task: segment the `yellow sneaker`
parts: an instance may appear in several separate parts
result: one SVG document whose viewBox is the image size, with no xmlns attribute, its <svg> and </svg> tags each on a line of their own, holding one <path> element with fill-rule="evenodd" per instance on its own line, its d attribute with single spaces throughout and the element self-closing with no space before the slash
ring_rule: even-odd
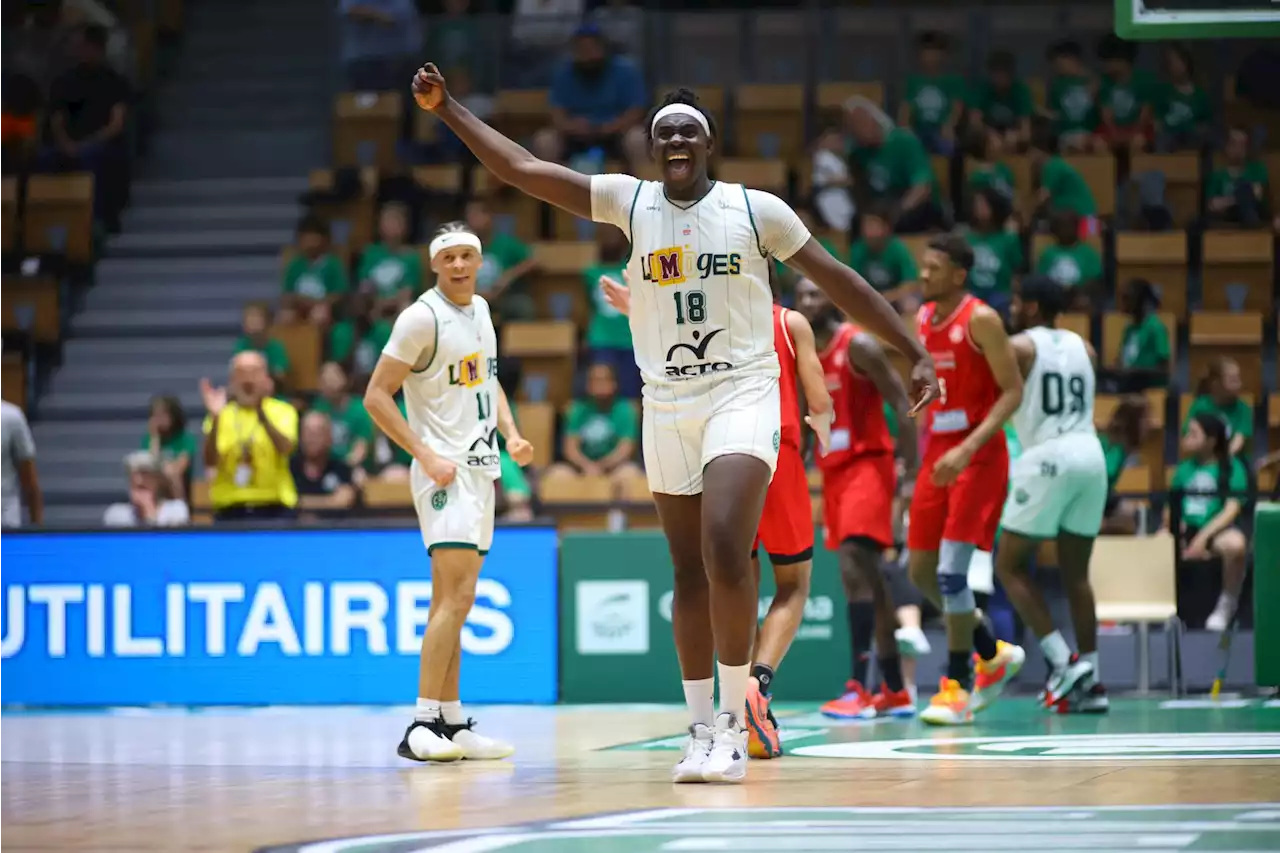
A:
<svg viewBox="0 0 1280 853">
<path fill-rule="evenodd" d="M 931 699 L 930 705 L 918 715 L 923 722 L 934 725 L 953 726 L 972 723 L 973 719 L 969 693 L 955 680 L 944 678 L 940 681 L 938 693 Z"/>
<path fill-rule="evenodd" d="M 974 658 L 974 688 L 971 705 L 973 711 L 981 711 L 993 703 L 1000 695 L 1005 687 L 1019 672 L 1026 660 L 1025 651 L 1019 646 L 1002 641 L 997 641 L 997 654 L 989 661 L 985 661 L 975 653 Z"/>
</svg>

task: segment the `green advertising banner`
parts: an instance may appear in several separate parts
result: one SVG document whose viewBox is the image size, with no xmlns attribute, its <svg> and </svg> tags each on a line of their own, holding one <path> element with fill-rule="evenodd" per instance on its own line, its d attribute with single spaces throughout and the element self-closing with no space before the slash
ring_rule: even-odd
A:
<svg viewBox="0 0 1280 853">
<path fill-rule="evenodd" d="M 1258 686 L 1280 687 L 1280 615 L 1277 611 L 1280 604 L 1280 503 L 1258 502 L 1255 514 L 1254 537 L 1254 633 L 1255 681 Z"/>
<path fill-rule="evenodd" d="M 567 703 L 596 703 L 675 702 L 684 701 L 671 626 L 672 567 L 665 539 L 657 530 L 622 533 L 565 534 L 561 540 L 560 700 Z M 780 694 L 788 700 L 824 700 L 836 696 L 849 674 L 849 642 L 844 598 L 835 555 L 817 549 L 804 622 L 779 672 Z M 767 558 L 763 558 L 759 613 L 762 619 L 772 598 L 774 586 Z"/>
</svg>

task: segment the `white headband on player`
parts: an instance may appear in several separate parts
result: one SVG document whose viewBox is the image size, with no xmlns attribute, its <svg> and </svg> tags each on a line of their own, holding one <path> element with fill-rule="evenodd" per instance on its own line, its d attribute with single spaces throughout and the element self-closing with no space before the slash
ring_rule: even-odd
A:
<svg viewBox="0 0 1280 853">
<path fill-rule="evenodd" d="M 463 231 L 443 233 L 433 239 L 429 245 L 429 258 L 433 260 L 437 253 L 446 249 L 464 246 L 472 247 L 478 254 L 483 252 L 480 239 L 472 233 Z"/>
<path fill-rule="evenodd" d="M 677 115 L 687 116 L 694 119 L 702 128 L 707 136 L 711 136 L 709 125 L 704 115 L 694 107 L 679 103 L 674 103 L 657 110 L 651 125 L 651 134 L 655 131 L 659 121 L 665 117 Z"/>
</svg>

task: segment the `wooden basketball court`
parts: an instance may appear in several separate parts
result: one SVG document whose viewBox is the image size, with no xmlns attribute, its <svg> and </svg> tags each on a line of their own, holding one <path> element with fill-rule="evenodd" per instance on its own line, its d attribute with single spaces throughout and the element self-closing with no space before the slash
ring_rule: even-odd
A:
<svg viewBox="0 0 1280 853">
<path fill-rule="evenodd" d="M 394 754 L 409 709 L 273 709 L 42 714 L 4 713 L 1 751 L 4 849 L 16 851 L 248 851 L 265 848 L 323 853 L 432 850 L 436 853 L 633 853 L 637 851 L 1056 850 L 1247 851 L 1280 849 L 1280 702 L 1229 700 L 1218 705 L 1116 699 L 1109 717 L 1051 716 L 1026 699 L 1009 699 L 992 708 L 970 728 L 938 730 L 913 722 L 842 723 L 819 717 L 811 706 L 782 709 L 787 758 L 752 763 L 747 784 L 739 786 L 673 785 L 668 781 L 683 723 L 683 712 L 669 707 L 623 706 L 477 709 L 484 730 L 510 738 L 520 750 L 511 762 L 427 766 L 405 763 Z"/>
</svg>

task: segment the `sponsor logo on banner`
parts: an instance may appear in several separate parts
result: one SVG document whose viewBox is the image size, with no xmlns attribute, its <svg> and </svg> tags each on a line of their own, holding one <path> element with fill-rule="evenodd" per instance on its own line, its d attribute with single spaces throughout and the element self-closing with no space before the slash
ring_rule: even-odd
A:
<svg viewBox="0 0 1280 853">
<path fill-rule="evenodd" d="M 829 640 L 833 637 L 835 605 L 831 597 L 823 595 L 809 597 L 806 601 L 801 625 L 795 637 L 795 641 L 822 640 Z M 669 623 L 672 619 L 673 591 L 669 590 L 660 597 L 658 604 L 658 610 L 661 617 Z M 762 621 L 767 614 L 773 597 L 759 597 L 758 602 L 758 619 Z"/>
<path fill-rule="evenodd" d="M 624 581 L 579 581 L 575 586 L 576 604 L 576 647 L 579 654 L 646 654 L 649 650 L 649 584 L 644 580 Z"/>
</svg>

